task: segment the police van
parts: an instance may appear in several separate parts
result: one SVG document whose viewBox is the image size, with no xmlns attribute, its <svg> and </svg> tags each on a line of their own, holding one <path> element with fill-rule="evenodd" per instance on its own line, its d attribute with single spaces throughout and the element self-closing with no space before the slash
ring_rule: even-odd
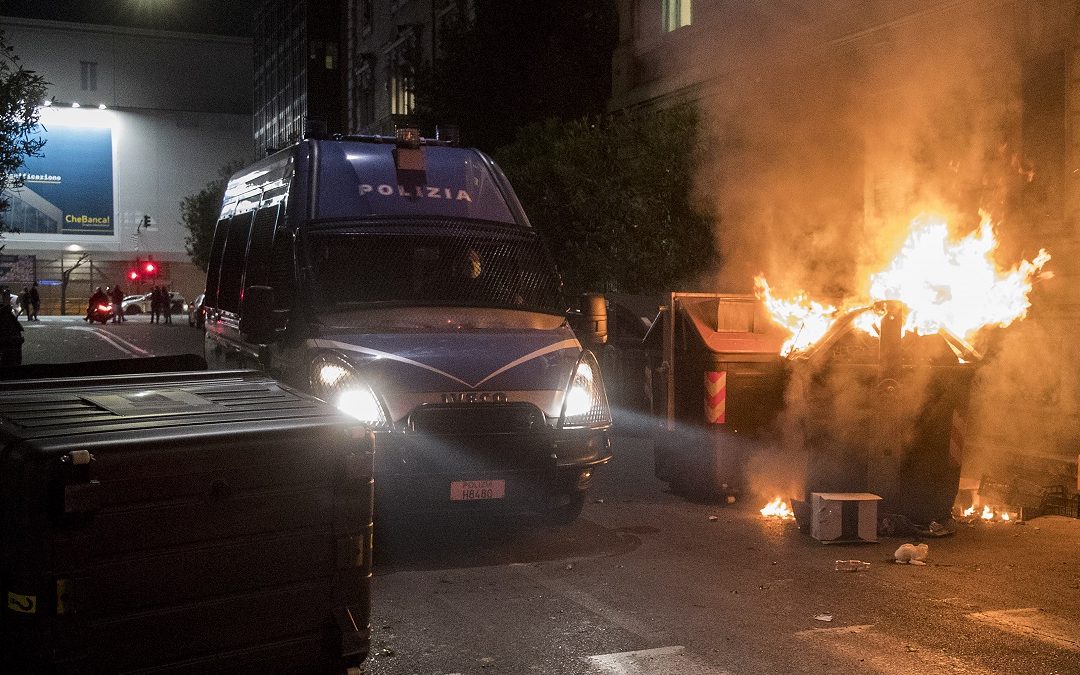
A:
<svg viewBox="0 0 1080 675">
<path fill-rule="evenodd" d="M 376 431 L 376 493 L 380 518 L 417 512 L 485 510 L 543 513 L 553 522 L 571 522 L 580 513 L 595 467 L 609 461 L 611 414 L 597 360 L 572 331 L 569 318 L 581 313 L 567 309 L 556 268 L 500 168 L 484 153 L 421 137 L 415 130 L 400 130 L 397 135 L 304 140 L 233 175 L 229 180 L 210 255 L 204 303 L 206 357 L 212 368 L 258 368 L 291 385 L 307 390 L 371 426 Z M 604 325 L 600 309 L 592 328 Z"/>
</svg>

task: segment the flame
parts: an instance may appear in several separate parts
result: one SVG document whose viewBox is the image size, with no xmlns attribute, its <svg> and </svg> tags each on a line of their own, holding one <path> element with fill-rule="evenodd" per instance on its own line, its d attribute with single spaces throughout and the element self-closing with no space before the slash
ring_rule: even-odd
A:
<svg viewBox="0 0 1080 675">
<path fill-rule="evenodd" d="M 784 499 L 777 497 L 768 503 L 760 512 L 763 516 L 770 517 L 776 517 L 782 519 L 794 518 L 794 514 Z"/>
<path fill-rule="evenodd" d="M 766 279 L 758 275 L 755 279 L 755 288 L 774 321 L 788 330 L 792 335 L 782 346 L 781 353 L 785 355 L 804 349 L 819 340 L 827 331 L 832 324 L 837 312 L 837 308 L 811 300 L 803 291 L 791 299 L 784 300 L 775 297 Z"/>
<path fill-rule="evenodd" d="M 981 516 L 982 519 L 987 520 L 993 520 L 995 515 L 993 509 L 988 505 L 984 505 Z"/>
<path fill-rule="evenodd" d="M 1003 511 L 1000 515 L 1000 519 L 1003 521 L 1009 521 L 1010 517 L 1008 512 Z"/>
<path fill-rule="evenodd" d="M 970 517 L 975 514 L 976 508 L 974 504 L 967 508 L 963 512 L 963 517 L 968 518 L 966 517 Z"/>
<path fill-rule="evenodd" d="M 930 335 L 943 329 L 969 341 L 981 327 L 1004 326 L 1025 317 L 1030 306 L 1029 296 L 1035 278 L 1050 276 L 1041 270 L 1052 257 L 1044 248 L 1031 260 L 1022 260 L 1010 270 L 1001 270 L 992 257 L 998 246 L 990 217 L 983 212 L 980 228 L 958 241 L 949 240 L 947 223 L 942 219 L 924 216 L 912 220 L 908 237 L 898 254 L 884 270 L 870 277 L 869 297 L 845 302 L 842 308 L 850 309 L 883 300 L 900 300 L 908 307 L 904 331 Z M 803 291 L 791 299 L 776 299 L 766 279 L 755 278 L 757 292 L 776 323 L 788 329 L 792 335 L 781 351 L 785 355 L 804 349 L 822 337 L 839 314 L 836 307 L 813 301 Z M 872 335 L 876 330 L 876 319 L 867 313 L 854 325 Z"/>
</svg>

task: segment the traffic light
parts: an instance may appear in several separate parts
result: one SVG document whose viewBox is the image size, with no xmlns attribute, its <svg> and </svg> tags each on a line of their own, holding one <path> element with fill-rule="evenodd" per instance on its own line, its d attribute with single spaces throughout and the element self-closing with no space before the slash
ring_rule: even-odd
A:
<svg viewBox="0 0 1080 675">
<path fill-rule="evenodd" d="M 139 280 L 140 274 L 137 268 L 133 268 L 128 271 L 127 276 L 130 282 L 134 282 Z"/>
<path fill-rule="evenodd" d="M 142 263 L 141 270 L 143 276 L 148 279 L 155 278 L 158 271 L 158 267 L 156 263 L 150 259 Z"/>
</svg>

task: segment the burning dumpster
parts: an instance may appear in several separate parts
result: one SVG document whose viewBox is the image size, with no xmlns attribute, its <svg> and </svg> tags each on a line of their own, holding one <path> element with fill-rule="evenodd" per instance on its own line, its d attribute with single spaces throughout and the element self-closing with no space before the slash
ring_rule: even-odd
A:
<svg viewBox="0 0 1080 675">
<path fill-rule="evenodd" d="M 671 484 L 675 491 L 701 496 L 708 494 L 730 497 L 742 492 L 745 456 L 767 434 L 783 400 L 783 360 L 779 352 L 785 336 L 768 318 L 761 303 L 754 296 L 699 293 L 672 293 L 644 341 L 661 346 L 652 369 L 652 413 L 663 420 L 655 441 L 655 475 Z"/>
<path fill-rule="evenodd" d="M 898 301 L 885 301 L 850 312 L 836 321 L 819 342 L 787 359 L 789 415 L 794 423 L 784 427 L 799 438 L 785 438 L 785 447 L 802 446 L 807 456 L 806 501 L 817 492 L 870 492 L 881 497 L 880 513 L 898 515 L 920 525 L 949 518 L 959 485 L 965 414 L 974 371 L 981 357 L 972 347 L 945 329 L 926 335 L 903 331 L 906 307 Z M 858 327 L 869 325 L 876 329 L 869 332 Z"/>
</svg>

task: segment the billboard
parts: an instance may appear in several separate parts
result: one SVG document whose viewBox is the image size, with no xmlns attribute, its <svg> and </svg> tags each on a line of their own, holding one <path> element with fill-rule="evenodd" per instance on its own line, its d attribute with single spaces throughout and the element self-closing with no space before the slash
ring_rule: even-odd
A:
<svg viewBox="0 0 1080 675">
<path fill-rule="evenodd" d="M 4 218 L 12 227 L 24 233 L 99 235 L 112 236 L 116 230 L 113 215 L 113 164 L 112 131 L 111 127 L 65 126 L 51 123 L 39 133 L 46 141 L 41 156 L 27 158 L 20 173 L 25 179 L 25 187 L 10 193 L 12 208 Z"/>
</svg>

